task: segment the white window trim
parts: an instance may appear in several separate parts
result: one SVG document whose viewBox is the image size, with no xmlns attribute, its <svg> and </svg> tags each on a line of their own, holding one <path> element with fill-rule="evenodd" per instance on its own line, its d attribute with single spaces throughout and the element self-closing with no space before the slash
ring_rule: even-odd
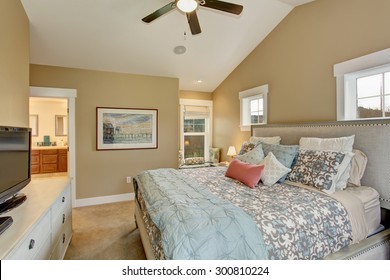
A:
<svg viewBox="0 0 390 280">
<path fill-rule="evenodd" d="M 375 68 L 385 66 L 390 63 L 390 48 L 370 54 L 340 63 L 334 65 L 334 77 L 336 77 L 337 107 L 337 121 L 346 120 L 350 120 L 354 119 L 352 115 L 347 114 L 350 102 L 355 102 L 345 94 L 351 85 L 350 81 L 356 77 L 356 75 L 349 74 L 352 73 L 367 70 L 367 74 L 369 70 L 375 71 Z"/>
<path fill-rule="evenodd" d="M 209 132 L 206 136 L 206 141 L 205 139 L 206 144 L 205 151 L 205 162 L 209 161 L 209 155 L 208 148 L 211 147 L 212 143 L 212 128 L 213 118 L 212 120 L 213 112 L 213 101 L 207 100 L 184 99 L 179 99 L 180 109 L 180 150 L 184 152 L 184 107 L 187 106 L 207 106 L 209 109 L 209 120 L 206 125 L 205 129 L 209 131 Z M 202 134 L 203 136 L 203 133 L 197 133 L 196 132 L 189 134 L 187 132 L 187 135 L 197 135 Z"/>
<path fill-rule="evenodd" d="M 246 117 L 248 110 L 249 112 L 249 102 L 244 102 L 256 98 L 257 98 L 261 96 L 263 99 L 263 123 L 266 124 L 267 122 L 267 96 L 269 91 L 269 87 L 267 83 L 266 85 L 264 85 L 253 88 L 243 91 L 239 92 L 240 108 L 240 130 L 243 131 L 250 131 L 251 129 L 250 119 L 248 120 L 247 115 Z M 248 122 L 249 121 L 249 125 Z"/>
</svg>

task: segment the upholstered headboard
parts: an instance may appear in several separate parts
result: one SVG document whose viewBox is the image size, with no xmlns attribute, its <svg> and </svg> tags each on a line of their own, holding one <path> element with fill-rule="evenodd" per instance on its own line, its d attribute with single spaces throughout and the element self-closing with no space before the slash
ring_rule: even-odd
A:
<svg viewBox="0 0 390 280">
<path fill-rule="evenodd" d="M 368 120 L 364 121 L 350 121 L 318 123 L 282 124 L 262 125 L 252 126 L 252 136 L 281 136 L 281 144 L 289 145 L 294 144 L 299 144 L 300 137 L 317 137 L 328 138 L 355 135 L 354 149 L 358 149 L 364 152 L 368 158 L 367 166 L 363 177 L 361 181 L 362 185 L 373 187 L 379 192 L 381 207 L 386 209 L 390 209 L 390 120 Z"/>
</svg>

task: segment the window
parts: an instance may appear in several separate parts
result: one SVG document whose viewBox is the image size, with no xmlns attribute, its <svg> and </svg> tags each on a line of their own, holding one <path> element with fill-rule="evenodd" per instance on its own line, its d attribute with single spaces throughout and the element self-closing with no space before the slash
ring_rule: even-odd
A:
<svg viewBox="0 0 390 280">
<path fill-rule="evenodd" d="M 383 72 L 378 74 L 360 77 L 356 78 L 356 87 L 357 105 L 356 118 L 384 118 L 390 116 L 390 72 Z"/>
<path fill-rule="evenodd" d="M 263 123 L 264 112 L 263 107 L 263 97 L 261 96 L 256 96 L 255 98 L 250 100 L 250 110 L 251 124 L 258 124 Z"/>
<path fill-rule="evenodd" d="M 203 157 L 205 161 L 209 161 L 209 148 L 212 142 L 211 136 L 212 134 L 212 120 L 211 122 L 212 114 L 212 101 L 201 100 L 180 99 L 180 118 L 181 122 L 180 145 L 180 149 L 184 159 L 195 157 Z"/>
<path fill-rule="evenodd" d="M 239 93 L 240 105 L 240 125 L 241 131 L 250 131 L 251 125 L 259 124 L 263 124 L 267 123 L 267 103 L 268 85 L 264 85 L 258 87 L 246 90 Z"/>
<path fill-rule="evenodd" d="M 381 51 L 341 63 L 334 66 L 334 74 L 336 78 L 337 86 L 337 120 L 353 120 L 373 118 L 390 118 L 390 49 Z"/>
</svg>

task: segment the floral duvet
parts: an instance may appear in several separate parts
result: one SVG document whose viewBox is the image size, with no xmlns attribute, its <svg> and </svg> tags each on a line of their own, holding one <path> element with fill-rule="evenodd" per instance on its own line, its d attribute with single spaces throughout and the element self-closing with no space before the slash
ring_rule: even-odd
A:
<svg viewBox="0 0 390 280">
<path fill-rule="evenodd" d="M 351 243 L 352 239 L 352 227 L 346 210 L 341 203 L 325 194 L 305 188 L 284 184 L 276 184 L 270 187 L 259 184 L 254 189 L 250 189 L 240 182 L 224 176 L 227 167 L 209 167 L 205 168 L 187 169 L 178 170 L 179 176 L 185 176 L 188 182 L 207 188 L 211 195 L 228 202 L 244 211 L 253 221 L 258 228 L 264 249 L 259 258 L 268 259 L 322 259 L 327 255 L 335 252 Z M 147 198 L 143 192 L 136 189 L 137 198 L 140 204 L 149 237 L 157 259 L 167 258 L 161 236 L 161 230 L 151 218 L 147 210 Z M 140 189 L 149 187 L 139 182 L 136 176 L 136 184 Z"/>
</svg>

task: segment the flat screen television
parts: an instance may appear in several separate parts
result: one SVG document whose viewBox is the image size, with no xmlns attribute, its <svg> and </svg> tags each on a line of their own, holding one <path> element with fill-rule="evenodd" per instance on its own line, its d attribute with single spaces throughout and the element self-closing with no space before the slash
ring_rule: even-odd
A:
<svg viewBox="0 0 390 280">
<path fill-rule="evenodd" d="M 5 212 L 21 204 L 26 198 L 24 195 L 17 193 L 21 190 L 31 181 L 30 163 L 31 159 L 31 128 L 25 128 L 6 126 L 0 126 L 0 213 Z"/>
</svg>

